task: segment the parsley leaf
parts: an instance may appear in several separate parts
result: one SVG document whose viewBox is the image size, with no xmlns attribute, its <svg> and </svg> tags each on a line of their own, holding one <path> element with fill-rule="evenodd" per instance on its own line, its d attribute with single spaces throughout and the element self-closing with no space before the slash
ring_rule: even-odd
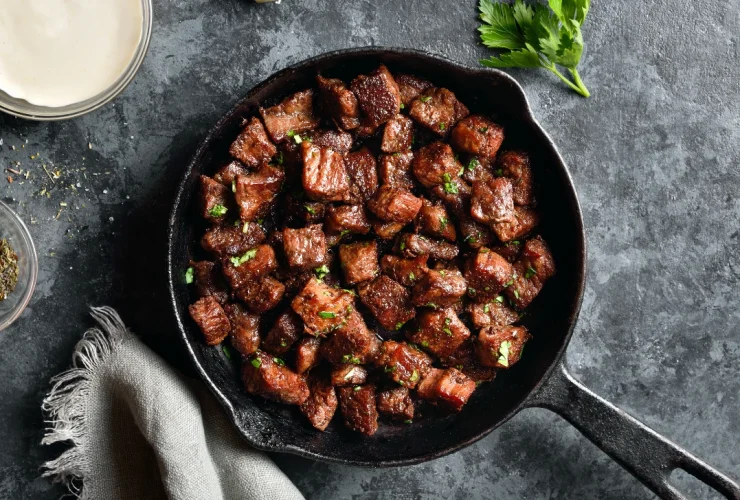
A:
<svg viewBox="0 0 740 500">
<path fill-rule="evenodd" d="M 226 214 L 228 210 L 225 206 L 220 204 L 215 204 L 209 211 L 209 215 L 215 218 L 220 217 Z"/>
<path fill-rule="evenodd" d="M 322 280 L 328 274 L 329 274 L 330 270 L 327 265 L 323 265 L 314 269 L 317 279 Z"/>
<path fill-rule="evenodd" d="M 323 318 L 324 319 L 332 319 L 336 317 L 336 315 L 334 312 L 326 311 L 322 311 L 318 313 L 319 317 Z"/>
<path fill-rule="evenodd" d="M 185 280 L 186 284 L 192 284 L 194 281 L 194 271 L 193 267 L 189 267 L 186 271 L 185 276 Z"/>
<path fill-rule="evenodd" d="M 257 252 L 256 248 L 246 251 L 242 256 L 236 257 L 231 257 L 230 260 L 233 266 L 237 267 L 246 262 L 252 259 L 256 256 Z"/>
</svg>

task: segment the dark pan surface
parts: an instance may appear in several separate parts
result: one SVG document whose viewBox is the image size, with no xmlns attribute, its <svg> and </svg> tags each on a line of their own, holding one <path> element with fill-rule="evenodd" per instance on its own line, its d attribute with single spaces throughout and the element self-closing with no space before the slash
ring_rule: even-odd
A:
<svg viewBox="0 0 740 500">
<path fill-rule="evenodd" d="M 530 393 L 543 382 L 563 353 L 572 332 L 581 302 L 585 270 L 585 243 L 580 209 L 572 180 L 555 146 L 533 117 L 522 89 L 513 78 L 500 71 L 468 68 L 442 58 L 418 51 L 380 48 L 363 48 L 329 53 L 279 72 L 255 88 L 216 124 L 186 169 L 176 197 L 170 223 L 168 266 L 171 299 L 181 333 L 196 367 L 245 439 L 258 449 L 292 453 L 321 460 L 375 466 L 407 465 L 433 459 L 467 446 L 486 435 L 521 409 Z M 438 86 L 449 88 L 474 112 L 488 114 L 505 126 L 506 140 L 504 147 L 521 147 L 533 155 L 538 204 L 543 220 L 540 230 L 553 252 L 558 271 L 527 311 L 522 321 L 534 334 L 521 361 L 509 371 L 501 373 L 492 384 L 482 384 L 460 414 L 449 416 L 431 416 L 407 425 L 382 424 L 374 437 L 361 437 L 334 423 L 323 433 L 314 430 L 296 408 L 271 403 L 247 394 L 239 380 L 236 364 L 229 361 L 219 347 L 208 347 L 186 311 L 192 296 L 183 278 L 196 232 L 194 210 L 197 177 L 202 173 L 211 174 L 222 161 L 243 117 L 255 114 L 258 104 L 276 102 L 292 92 L 311 86 L 317 73 L 346 79 L 376 67 L 382 61 L 393 72 L 408 72 L 428 79 Z"/>
</svg>

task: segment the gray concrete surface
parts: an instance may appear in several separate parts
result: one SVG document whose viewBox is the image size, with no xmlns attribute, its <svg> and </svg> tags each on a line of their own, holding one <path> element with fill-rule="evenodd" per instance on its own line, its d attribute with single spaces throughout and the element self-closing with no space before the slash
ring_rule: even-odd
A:
<svg viewBox="0 0 740 500">
<path fill-rule="evenodd" d="M 554 138 L 571 168 L 583 205 L 588 233 L 590 271 L 581 319 L 568 352 L 569 363 L 578 378 L 604 396 L 733 476 L 740 477 L 740 236 L 740 69 L 738 54 L 740 1 L 680 2 L 658 1 L 595 2 L 584 30 L 587 47 L 580 72 L 594 96 L 588 100 L 576 96 L 543 71 L 511 71 L 528 92 L 535 114 Z M 88 324 L 87 305 L 108 304 L 118 307 L 128 322 L 156 349 L 183 370 L 189 369 L 175 340 L 164 288 L 164 235 L 172 194 L 183 166 L 208 128 L 249 88 L 278 69 L 325 51 L 353 46 L 380 45 L 423 48 L 473 66 L 487 51 L 476 43 L 476 2 L 414 1 L 284 0 L 281 5 L 254 5 L 241 0 L 156 0 L 152 48 L 136 81 L 115 102 L 86 117 L 63 123 L 38 124 L 0 116 L 0 165 L 30 171 L 29 179 L 1 180 L 0 193 L 30 225 L 40 255 L 40 278 L 34 300 L 19 321 L 0 335 L 0 499 L 56 499 L 64 491 L 39 478 L 39 464 L 60 451 L 39 446 L 43 424 L 39 406 L 51 376 L 68 366 L 73 346 Z M 544 410 L 527 410 L 482 441 L 454 455 L 427 464 L 391 470 L 372 470 L 323 464 L 286 456 L 274 457 L 308 498 L 602 499 L 652 498 L 651 493 L 563 421 Z M 676 480 L 691 498 L 710 498 L 710 492 L 679 476 Z"/>
</svg>

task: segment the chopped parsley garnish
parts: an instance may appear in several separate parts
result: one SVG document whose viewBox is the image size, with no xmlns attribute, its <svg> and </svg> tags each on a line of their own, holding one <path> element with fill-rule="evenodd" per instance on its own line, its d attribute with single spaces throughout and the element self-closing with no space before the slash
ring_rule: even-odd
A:
<svg viewBox="0 0 740 500">
<path fill-rule="evenodd" d="M 194 281 L 194 270 L 191 266 L 186 270 L 185 275 L 185 280 L 186 284 L 192 284 Z"/>
<path fill-rule="evenodd" d="M 486 303 L 483 309 L 485 313 L 489 313 L 490 311 L 490 304 Z"/>
<path fill-rule="evenodd" d="M 447 173 L 443 173 L 443 180 L 444 182 L 443 187 L 445 192 L 449 194 L 458 194 L 458 188 L 457 183 L 453 182 L 451 176 Z"/>
<path fill-rule="evenodd" d="M 498 303 L 502 303 L 504 302 L 504 298 L 503 295 L 499 295 L 493 300 Z"/>
<path fill-rule="evenodd" d="M 503 287 L 508 287 L 512 285 L 514 282 L 515 277 L 513 277 L 503 285 L 505 286 Z"/>
<path fill-rule="evenodd" d="M 384 368 L 384 372 L 387 373 L 391 373 L 395 372 L 396 368 L 395 366 L 385 366 Z"/>
<path fill-rule="evenodd" d="M 514 289 L 514 291 L 513 292 L 516 299 L 519 299 L 519 294 L 518 290 Z"/>
<path fill-rule="evenodd" d="M 442 277 L 445 277 L 446 275 L 446 271 L 444 270 L 440 270 L 439 273 Z"/>
<path fill-rule="evenodd" d="M 419 380 L 419 373 L 416 371 L 418 370 L 413 370 L 412 375 L 409 377 L 409 381 L 413 383 Z"/>
<path fill-rule="evenodd" d="M 357 385 L 358 386 L 354 386 L 353 389 L 354 392 L 357 392 L 361 390 L 361 386 Z"/>
<path fill-rule="evenodd" d="M 449 222 L 447 218 L 443 216 L 439 218 L 440 226 L 440 231 L 441 231 L 445 230 Z"/>
<path fill-rule="evenodd" d="M 340 238 L 342 238 L 351 232 L 349 229 L 345 229 L 340 232 Z"/>
<path fill-rule="evenodd" d="M 307 205 L 304 205 L 305 210 L 309 213 L 313 215 L 317 214 L 316 213 L 316 212 L 310 205 L 306 204 Z"/>
<path fill-rule="evenodd" d="M 426 341 L 421 341 L 420 343 L 422 347 L 429 347 L 429 343 Z"/>
<path fill-rule="evenodd" d="M 535 269 L 533 267 L 529 266 L 525 274 L 525 278 L 530 278 L 535 275 L 537 274 Z"/>
<path fill-rule="evenodd" d="M 323 280 L 323 279 L 330 271 L 327 265 L 323 265 L 314 269 L 316 276 L 319 280 Z"/>
<path fill-rule="evenodd" d="M 473 287 L 468 287 L 467 292 L 469 295 L 474 296 L 478 293 L 477 292 L 476 289 L 472 288 Z"/>
<path fill-rule="evenodd" d="M 413 281 L 414 280 L 416 279 L 415 273 L 414 272 L 410 272 L 408 276 L 409 279 Z"/>
<path fill-rule="evenodd" d="M 405 422 L 403 423 L 408 424 L 412 424 L 413 422 L 413 420 L 409 419 L 403 421 Z"/>
<path fill-rule="evenodd" d="M 209 215 L 213 217 L 220 217 L 226 214 L 228 210 L 226 207 L 220 204 L 215 204 L 209 211 Z"/>
<path fill-rule="evenodd" d="M 292 130 L 289 130 L 286 135 L 291 138 L 293 138 L 296 144 L 300 144 L 304 141 L 303 140 L 299 134 Z"/>
<path fill-rule="evenodd" d="M 245 222 L 243 226 L 242 227 L 242 233 L 247 233 L 249 229 L 249 226 L 250 222 Z"/>
<path fill-rule="evenodd" d="M 285 340 L 281 340 L 280 342 L 280 346 L 283 347 L 287 347 L 287 342 Z"/>
<path fill-rule="evenodd" d="M 404 241 L 401 241 L 400 245 L 399 246 L 400 250 L 403 251 L 406 247 L 406 245 Z"/>
<path fill-rule="evenodd" d="M 448 327 L 444 327 L 443 330 L 443 332 L 447 334 L 448 336 L 452 336 L 453 334 L 450 328 Z"/>
<path fill-rule="evenodd" d="M 510 242 L 509 243 L 509 244 L 516 245 L 520 245 L 520 241 L 518 240 L 514 240 Z"/>
<path fill-rule="evenodd" d="M 324 319 L 332 319 L 336 317 L 336 315 L 334 312 L 326 311 L 322 311 L 318 313 L 319 317 L 323 318 Z"/>
<path fill-rule="evenodd" d="M 342 360 L 343 363 L 352 364 L 361 364 L 361 360 L 356 356 L 353 354 L 345 354 L 347 355 L 343 355 Z"/>
<path fill-rule="evenodd" d="M 276 161 L 278 165 L 282 165 L 284 161 L 284 156 L 282 151 L 278 152 L 276 160 Z"/>
<path fill-rule="evenodd" d="M 395 326 L 394 330 L 398 331 L 399 330 L 403 327 L 404 323 L 405 322 L 397 322 Z"/>
<path fill-rule="evenodd" d="M 260 358 L 254 358 L 250 362 L 252 366 L 258 369 L 260 368 L 262 363 Z"/>
<path fill-rule="evenodd" d="M 431 101 L 432 97 L 430 96 L 422 96 L 424 97 L 420 97 L 420 101 L 424 103 L 427 103 Z"/>
<path fill-rule="evenodd" d="M 436 304 L 432 302 L 429 302 L 424 305 L 426 307 L 430 307 L 434 309 L 438 308 Z"/>
<path fill-rule="evenodd" d="M 446 320 L 444 321 L 445 325 L 450 325 L 452 320 L 450 320 L 452 319 L 448 317 L 444 319 Z"/>
<path fill-rule="evenodd" d="M 405 106 L 402 102 L 400 105 L 400 109 L 402 110 L 405 109 Z"/>
<path fill-rule="evenodd" d="M 443 122 L 442 121 L 439 125 L 439 129 L 442 131 L 444 131 L 446 128 L 446 124 Z"/>
<path fill-rule="evenodd" d="M 232 180 L 231 187 L 233 193 L 236 193 L 236 179 Z"/>
<path fill-rule="evenodd" d="M 495 170 L 495 174 L 498 178 L 499 177 L 503 176 L 503 171 L 500 167 L 499 169 Z"/>
<path fill-rule="evenodd" d="M 222 348 L 222 350 L 227 359 L 231 360 L 232 358 L 231 352 L 227 345 L 223 345 Z"/>
<path fill-rule="evenodd" d="M 486 133 L 488 131 L 489 127 L 485 126 L 486 127 L 480 127 L 479 130 L 480 133 Z"/>
<path fill-rule="evenodd" d="M 241 256 L 237 257 L 231 257 L 230 260 L 233 266 L 237 267 L 246 262 L 252 259 L 256 256 L 257 252 L 256 248 L 249 250 Z"/>
<path fill-rule="evenodd" d="M 279 365 L 280 366 L 285 366 L 285 361 L 278 357 L 274 357 L 273 359 L 275 363 Z"/>
<path fill-rule="evenodd" d="M 498 350 L 499 356 L 498 360 L 497 360 L 499 364 L 505 367 L 509 367 L 509 357 L 511 346 L 511 342 L 507 340 L 501 343 Z"/>
<path fill-rule="evenodd" d="M 479 160 L 476 158 L 472 158 L 465 168 L 466 168 L 471 171 L 478 167 L 480 164 Z"/>
</svg>

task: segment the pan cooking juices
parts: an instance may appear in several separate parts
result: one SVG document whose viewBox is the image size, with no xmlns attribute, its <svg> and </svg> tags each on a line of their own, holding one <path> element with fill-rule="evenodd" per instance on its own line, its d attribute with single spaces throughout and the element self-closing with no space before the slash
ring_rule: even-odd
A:
<svg viewBox="0 0 740 500">
<path fill-rule="evenodd" d="M 0 89 L 10 95 L 36 105 L 57 108 L 86 101 L 106 91 L 122 76 L 133 59 L 143 35 L 143 9 L 141 0 L 3 0 L 0 10 Z"/>
</svg>

